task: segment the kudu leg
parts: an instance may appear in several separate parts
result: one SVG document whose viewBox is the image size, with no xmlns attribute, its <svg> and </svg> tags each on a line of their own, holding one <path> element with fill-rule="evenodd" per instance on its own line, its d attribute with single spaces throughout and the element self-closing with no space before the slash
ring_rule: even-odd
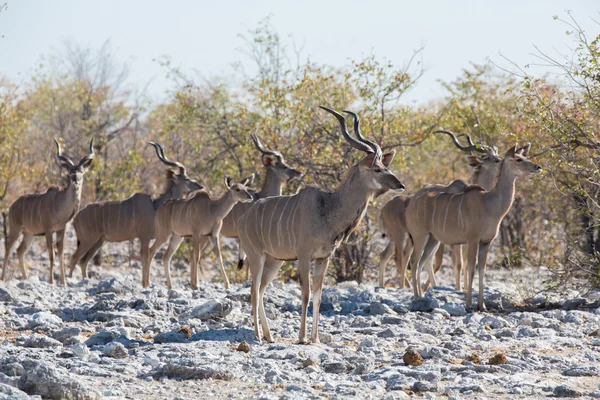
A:
<svg viewBox="0 0 600 400">
<path fill-rule="evenodd" d="M 308 308 L 309 299 L 311 290 L 310 273 L 310 258 L 299 258 L 297 262 L 301 287 L 302 306 L 301 323 L 299 335 L 299 343 L 303 344 L 307 342 L 306 337 L 307 333 L 306 324 Z"/>
<path fill-rule="evenodd" d="M 17 249 L 17 254 L 20 268 L 23 279 L 27 279 L 27 275 L 26 268 L 24 260 L 24 256 L 31 244 L 33 240 L 33 235 L 25 232 L 22 239 L 21 243 Z"/>
<path fill-rule="evenodd" d="M 169 239 L 169 236 L 163 235 L 159 232 L 153 244 L 149 249 L 147 257 L 147 261 L 144 262 L 142 266 L 142 284 L 144 288 L 148 287 L 150 284 L 150 269 L 156 253 Z"/>
<path fill-rule="evenodd" d="M 420 274 L 420 265 L 422 265 L 422 259 L 425 245 L 429 238 L 429 234 L 422 237 L 413 236 L 413 252 L 410 259 L 411 273 L 412 277 L 413 289 L 413 293 L 415 297 L 422 297 L 423 293 L 422 290 Z"/>
<path fill-rule="evenodd" d="M 210 251 L 209 247 L 211 242 L 207 241 L 206 240 L 205 244 L 200 251 L 199 260 L 199 271 L 202 276 L 205 276 L 205 271 L 202 265 L 201 259 L 202 260 L 207 256 L 209 249 Z"/>
<path fill-rule="evenodd" d="M 400 279 L 399 287 L 402 289 L 406 286 L 407 288 L 411 288 L 411 284 L 406 276 L 407 267 L 410 261 L 411 255 L 413 251 L 413 246 L 410 238 L 406 237 L 404 241 L 400 244 L 396 243 L 395 258 L 396 266 L 398 275 Z"/>
<path fill-rule="evenodd" d="M 466 307 L 468 311 L 471 308 L 472 302 L 472 296 L 473 282 L 475 271 L 475 266 L 477 261 L 478 245 L 478 241 L 468 242 L 467 249 L 467 267 L 469 278 L 467 283 L 466 292 Z"/>
<path fill-rule="evenodd" d="M 485 311 L 486 307 L 484 301 L 484 285 L 485 271 L 487 260 L 488 253 L 490 245 L 490 242 L 486 243 L 480 243 L 478 250 L 478 264 L 479 284 L 478 307 L 479 311 Z"/>
<path fill-rule="evenodd" d="M 457 291 L 461 291 L 461 284 L 463 273 L 463 245 L 454 245 L 453 248 L 455 272 L 455 287 Z"/>
<path fill-rule="evenodd" d="M 315 261 L 313 277 L 313 322 L 311 338 L 312 343 L 319 343 L 318 327 L 319 321 L 321 300 L 322 298 L 322 291 L 324 279 L 325 278 L 329 262 L 329 258 L 324 259 L 319 259 Z"/>
<path fill-rule="evenodd" d="M 57 254 L 59 261 L 60 278 L 60 282 L 62 285 L 66 285 L 66 276 L 64 263 L 63 256 L 64 247 L 65 229 L 56 232 L 56 240 Z"/>
<path fill-rule="evenodd" d="M 258 291 L 258 309 L 260 321 L 266 343 L 273 343 L 274 341 L 269 326 L 268 321 L 264 307 L 264 295 L 269 284 L 278 274 L 282 264 L 282 261 L 267 257 L 266 261 L 265 261 Z"/>
<path fill-rule="evenodd" d="M 440 244 L 435 254 L 435 263 L 433 271 L 433 275 L 437 274 L 439 270 L 440 270 L 443 263 L 444 245 Z M 432 280 L 430 276 L 426 282 L 424 286 L 424 290 L 426 291 L 429 287 Z"/>
<path fill-rule="evenodd" d="M 150 244 L 151 238 L 147 237 L 143 237 L 145 238 L 140 238 L 140 255 L 142 262 L 142 271 L 143 287 L 150 287 L 150 272 L 151 260 L 149 256 L 150 252 Z M 144 286 L 144 274 L 146 279 L 146 286 Z"/>
<path fill-rule="evenodd" d="M 426 265 L 430 281 L 434 288 L 437 284 L 435 277 L 435 273 L 433 267 L 433 263 L 432 256 L 439 248 L 440 242 L 435 239 L 431 234 L 425 244 L 425 246 L 421 260 L 421 266 Z M 426 288 L 422 289 L 426 291 Z"/>
<path fill-rule="evenodd" d="M 93 242 L 85 241 L 78 237 L 77 247 L 74 253 L 72 254 L 69 266 L 69 277 L 72 277 L 77 264 L 86 255 L 88 250 L 93 246 Z M 82 279 L 86 279 L 86 276 L 83 276 L 84 271 L 82 265 Z"/>
<path fill-rule="evenodd" d="M 171 259 L 173 255 L 179 247 L 184 238 L 180 236 L 173 234 L 170 239 L 168 247 L 163 257 L 164 270 L 166 275 L 167 287 L 172 290 L 172 284 L 170 274 L 170 265 Z M 146 275 L 147 281 L 145 287 L 148 287 L 150 283 L 149 271 L 147 271 L 147 277 Z"/>
<path fill-rule="evenodd" d="M 208 237 L 200 235 L 194 235 L 192 241 L 193 241 L 192 258 L 192 262 L 190 266 L 191 270 L 191 280 L 190 282 L 192 289 L 197 289 L 199 285 L 198 270 L 199 264 L 199 260 L 201 249 L 205 247 L 209 241 Z"/>
<path fill-rule="evenodd" d="M 94 243 L 91 247 L 83 256 L 80 261 L 79 260 L 82 273 L 82 279 L 87 279 L 89 275 L 88 267 L 90 262 L 95 256 L 104 243 L 104 240 L 100 239 Z"/>
<path fill-rule="evenodd" d="M 6 279 L 6 273 L 7 267 L 9 260 L 10 255 L 14 247 L 15 246 L 20 235 L 20 232 L 15 230 L 16 229 L 11 229 L 6 242 L 5 255 L 3 263 L 2 280 L 5 281 Z M 26 274 L 27 273 L 23 274 L 24 266 L 22 268 L 23 279 L 26 279 Z"/>
<path fill-rule="evenodd" d="M 49 255 L 49 259 L 50 273 L 49 282 L 50 284 L 54 284 L 53 268 L 54 266 L 54 249 L 52 233 L 51 231 L 45 233 L 45 237 L 48 251 Z"/>
<path fill-rule="evenodd" d="M 390 240 L 386 247 L 382 252 L 380 256 L 379 267 L 379 286 L 384 286 L 385 282 L 385 269 L 388 262 L 394 253 L 395 249 L 394 242 Z"/>
<path fill-rule="evenodd" d="M 230 283 L 225 270 L 221 250 L 221 248 L 219 236 L 217 236 L 210 239 L 213 243 L 213 251 L 217 258 L 219 263 L 220 272 L 221 272 L 224 283 L 225 289 L 229 289 L 230 285 Z"/>
<path fill-rule="evenodd" d="M 261 337 L 259 329 L 259 289 L 263 273 L 263 267 L 265 262 L 264 255 L 262 258 L 252 255 L 247 258 L 248 268 L 252 269 L 252 276 L 254 277 L 251 284 L 251 304 L 252 310 L 251 310 L 253 321 L 255 335 L 258 341 L 261 342 Z"/>
</svg>

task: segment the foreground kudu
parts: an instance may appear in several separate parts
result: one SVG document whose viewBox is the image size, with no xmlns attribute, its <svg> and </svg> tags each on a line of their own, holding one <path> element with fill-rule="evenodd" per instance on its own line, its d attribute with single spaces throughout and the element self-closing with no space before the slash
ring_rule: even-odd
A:
<svg viewBox="0 0 600 400">
<path fill-rule="evenodd" d="M 155 210 L 166 201 L 173 198 L 178 199 L 193 191 L 202 189 L 202 185 L 188 177 L 185 166 L 181 163 L 168 160 L 164 155 L 164 151 L 161 145 L 153 142 L 148 142 L 155 147 L 158 158 L 167 166 L 177 168 L 178 172 L 168 169 L 167 174 L 167 190 L 157 198 L 153 200 L 149 194 L 138 193 L 122 201 L 109 201 L 89 204 L 78 213 L 74 220 L 74 226 L 77 234 L 78 242 L 77 248 L 70 261 L 70 276 L 72 276 L 75 267 L 80 260 L 83 279 L 88 277 L 87 267 L 96 252 L 100 249 L 104 242 L 118 242 L 138 238 L 140 242 L 140 249 L 142 264 L 142 279 L 144 287 L 148 287 L 150 283 L 150 274 L 147 255 L 151 240 L 155 237 Z"/>
<path fill-rule="evenodd" d="M 89 149 L 90 153 L 84 157 L 75 165 L 69 158 L 62 155 L 59 143 L 54 138 L 57 148 L 57 158 L 61 167 L 69 171 L 69 180 L 66 188 L 62 190 L 53 187 L 48 189 L 45 193 L 25 195 L 17 199 L 11 206 L 8 213 L 9 221 L 9 233 L 6 246 L 2 275 L 2 280 L 6 279 L 6 270 L 10 254 L 20 235 L 23 234 L 23 239 L 17 250 L 20 267 L 23 279 L 27 278 L 23 257 L 25 253 L 31 244 L 33 237 L 39 235 L 45 235 L 49 256 L 50 273 L 49 282 L 54 284 L 53 268 L 54 256 L 53 239 L 52 235 L 56 231 L 56 243 L 60 269 L 60 283 L 66 285 L 65 271 L 63 257 L 65 228 L 67 223 L 71 220 L 79 208 L 84 175 L 90 167 L 95 154 L 93 148 L 93 139 L 91 140 Z"/>
<path fill-rule="evenodd" d="M 484 274 L 490 242 L 497 236 L 499 226 L 502 219 L 510 209 L 514 198 L 516 176 L 533 174 L 541 172 L 541 167 L 528 160 L 527 156 L 530 146 L 528 145 L 518 150 L 516 146 L 506 151 L 497 183 L 489 192 L 478 186 L 470 186 L 461 194 L 455 194 L 421 191 L 417 193 L 407 207 L 407 225 L 414 247 L 410 262 L 413 273 L 413 288 L 415 296 L 422 297 L 422 289 L 420 283 L 420 268 L 429 258 L 441 242 L 450 245 L 467 244 L 467 254 L 469 278 L 467 289 L 466 307 L 470 308 L 472 300 L 472 287 L 476 262 L 479 270 L 479 285 L 478 306 L 479 310 L 485 310 L 484 299 Z"/>
<path fill-rule="evenodd" d="M 254 198 L 249 192 L 247 186 L 253 182 L 254 174 L 239 183 L 234 183 L 230 178 L 226 177 L 227 192 L 219 199 L 213 201 L 206 192 L 202 191 L 187 199 L 171 200 L 163 204 L 156 212 L 156 239 L 149 252 L 149 266 L 157 250 L 169 240 L 169 246 L 163 257 L 164 267 L 168 288 L 172 289 L 172 285 L 169 271 L 171 258 L 180 245 L 184 237 L 192 237 L 193 247 L 193 260 L 191 266 L 191 285 L 193 289 L 198 289 L 198 265 L 200 252 L 210 240 L 213 244 L 213 250 L 219 261 L 225 288 L 229 288 L 229 281 L 225 271 L 221 252 L 219 236 L 223 219 L 237 203 L 250 203 Z"/>
<path fill-rule="evenodd" d="M 261 190 L 254 194 L 254 200 L 267 197 L 276 196 L 281 196 L 283 186 L 287 183 L 295 179 L 301 179 L 302 173 L 288 166 L 282 154 L 276 151 L 265 149 L 257 136 L 253 134 L 252 138 L 257 148 L 262 154 L 262 162 L 266 169 L 266 177 Z M 243 202 L 239 202 L 232 209 L 222 222 L 220 233 L 221 237 L 234 238 L 239 238 L 238 229 L 238 222 L 240 217 L 251 207 L 252 203 Z M 238 267 L 240 270 L 243 266 L 243 261 L 244 257 L 241 248 Z M 248 269 L 247 274 L 246 278 L 248 278 Z"/>
<path fill-rule="evenodd" d="M 383 286 L 385 282 L 385 266 L 393 254 L 399 278 L 400 279 L 400 288 L 403 288 L 406 280 L 405 273 L 412 250 L 412 244 L 409 239 L 406 224 L 406 208 L 412 196 L 400 195 L 390 201 L 382 208 L 380 218 L 382 231 L 385 236 L 389 236 L 390 240 L 388 244 L 381 254 L 379 265 L 379 285 Z M 497 154 L 497 149 L 474 144 L 468 134 L 458 135 L 467 137 L 468 146 L 462 146 L 452 132 L 444 130 L 439 130 L 434 133 L 443 133 L 451 137 L 452 141 L 460 151 L 472 153 L 467 158 L 468 165 L 474 168 L 470 179 L 471 183 L 481 186 L 486 190 L 490 190 L 499 171 L 502 159 Z M 453 258 L 456 274 L 455 282 L 457 290 L 461 290 L 461 272 L 463 268 L 462 245 L 453 246 Z M 435 255 L 435 263 L 434 276 L 441 267 L 443 259 L 444 246 L 440 245 Z M 453 185 L 451 193 L 460 193 L 462 190 L 459 185 Z M 431 276 L 424 285 L 424 291 L 430 285 Z M 464 278 L 465 288 L 468 275 L 465 268 Z M 444 191 L 445 186 L 437 186 L 437 191 Z M 480 153 L 480 156 L 472 155 L 474 151 Z"/>
<path fill-rule="evenodd" d="M 368 154 L 365 158 L 351 168 L 342 184 L 335 192 L 326 192 L 314 187 L 306 187 L 293 196 L 271 197 L 257 201 L 239 220 L 240 243 L 247 256 L 252 279 L 251 293 L 254 328 L 256 337 L 261 340 L 258 326 L 259 318 L 266 342 L 273 342 L 264 308 L 264 294 L 269 283 L 276 277 L 283 260 L 297 260 L 302 292 L 302 315 L 299 339 L 300 343 L 306 342 L 306 322 L 310 290 L 310 262 L 315 261 L 313 284 L 313 323 L 311 339 L 315 343 L 319 341 L 318 326 L 322 287 L 329 261 L 335 249 L 346 239 L 359 223 L 364 215 L 369 201 L 376 195 L 391 189 L 404 189 L 404 185 L 387 168 L 393 158 L 395 150 L 382 155 L 381 147 L 361 136 L 358 115 L 346 112 L 356 118 L 354 127 L 358 140 L 349 135 L 343 115 L 329 108 L 321 107 L 338 118 L 344 138 L 354 147 Z"/>
</svg>

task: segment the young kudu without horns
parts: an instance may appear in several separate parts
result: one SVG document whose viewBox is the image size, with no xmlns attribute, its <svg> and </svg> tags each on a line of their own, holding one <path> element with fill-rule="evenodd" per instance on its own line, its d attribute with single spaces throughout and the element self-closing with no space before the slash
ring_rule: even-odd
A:
<svg viewBox="0 0 600 400">
<path fill-rule="evenodd" d="M 89 204 L 78 213 L 74 220 L 74 226 L 77 234 L 78 242 L 77 248 L 71 259 L 70 266 L 70 276 L 72 275 L 75 267 L 81 259 L 82 276 L 87 279 L 87 267 L 96 252 L 100 249 L 104 242 L 118 242 L 138 238 L 140 242 L 142 266 L 142 282 L 144 287 L 148 287 L 150 283 L 150 273 L 147 255 L 151 241 L 155 236 L 155 210 L 166 201 L 173 198 L 178 199 L 191 192 L 202 189 L 203 185 L 189 178 L 184 165 L 178 162 L 171 161 L 166 158 L 162 147 L 159 143 L 149 142 L 155 148 L 158 158 L 169 167 L 178 168 L 178 173 L 167 169 L 167 190 L 155 200 L 149 194 L 137 193 L 122 201 L 109 201 Z"/>
<path fill-rule="evenodd" d="M 415 194 L 407 208 L 407 225 L 414 247 L 410 262 L 412 272 L 414 294 L 418 297 L 422 296 L 422 289 L 420 283 L 420 269 L 441 243 L 449 245 L 467 244 L 468 278 L 466 307 L 470 309 L 472 301 L 472 287 L 476 263 L 479 271 L 479 285 L 478 308 L 484 311 L 484 274 L 490 243 L 497 235 L 501 220 L 509 210 L 513 202 L 515 190 L 515 181 L 518 176 L 535 174 L 541 172 L 541 167 L 527 159 L 530 145 L 520 148 L 514 147 L 506 151 L 499 176 L 493 188 L 489 192 L 476 185 L 467 187 L 463 193 L 457 194 L 430 192 L 425 188 Z"/>
<path fill-rule="evenodd" d="M 406 224 L 406 208 L 412 196 L 401 195 L 392 199 L 382 208 L 380 218 L 383 233 L 390 237 L 390 241 L 381 254 L 379 265 L 379 285 L 383 286 L 385 282 L 385 266 L 393 254 L 400 280 L 400 288 L 404 288 L 405 273 L 413 247 L 408 235 Z M 466 157 L 468 163 L 474 170 L 469 182 L 480 186 L 486 190 L 490 190 L 500 169 L 502 158 L 497 156 L 497 147 L 490 148 L 486 146 L 475 145 L 468 134 L 462 134 L 457 137 L 466 136 L 469 146 L 462 146 L 455 135 L 451 132 L 446 130 L 439 130 L 433 133 L 443 133 L 450 136 L 456 147 L 462 151 L 472 153 Z M 461 291 L 461 273 L 463 265 L 462 245 L 453 246 L 453 252 L 456 275 L 456 289 Z M 450 186 L 436 185 L 429 186 L 430 191 L 446 191 L 450 193 L 461 193 L 467 185 L 464 181 L 455 181 Z M 435 264 L 434 275 L 441 267 L 443 259 L 444 246 L 440 245 L 435 255 Z M 468 276 L 465 269 L 464 278 L 465 288 Z M 425 283 L 424 290 L 429 286 L 431 278 Z M 472 155 L 474 151 L 480 153 L 480 156 Z"/>
<path fill-rule="evenodd" d="M 264 308 L 264 294 L 269 283 L 276 277 L 283 260 L 297 260 L 302 292 L 302 313 L 299 337 L 300 344 L 306 342 L 306 323 L 310 290 L 310 262 L 315 261 L 313 284 L 313 322 L 311 338 L 314 343 L 319 342 L 318 331 L 319 312 L 323 283 L 330 258 L 335 249 L 346 239 L 359 223 L 364 215 L 369 201 L 376 195 L 391 189 L 400 191 L 405 187 L 388 168 L 396 151 L 382 154 L 381 148 L 361 135 L 359 118 L 355 113 L 345 111 L 355 119 L 354 127 L 357 139 L 350 136 L 343 115 L 326 107 L 320 107 L 338 118 L 344 138 L 354 147 L 368 154 L 362 161 L 350 168 L 345 179 L 335 192 L 326 192 L 314 187 L 307 187 L 292 196 L 269 197 L 256 202 L 239 220 L 239 229 L 241 245 L 247 257 L 252 279 L 251 293 L 254 328 L 256 337 L 260 340 L 259 321 L 266 341 L 273 342 Z"/>
<path fill-rule="evenodd" d="M 73 217 L 79 208 L 84 175 L 90 167 L 95 154 L 93 148 L 93 138 L 89 147 L 89 154 L 81 159 L 78 164 L 74 164 L 72 160 L 61 154 L 60 144 L 54 138 L 57 148 L 56 156 L 60 166 L 69 172 L 69 180 L 66 188 L 62 190 L 54 187 L 48 189 L 45 193 L 25 195 L 17 199 L 11 206 L 8 213 L 9 221 L 9 230 L 2 275 L 2 280 L 6 279 L 6 270 L 10 254 L 20 235 L 23 234 L 23 239 L 17 250 L 21 272 L 23 280 L 27 278 L 23 257 L 25 253 L 31 244 L 33 237 L 39 235 L 45 235 L 49 255 L 50 273 L 49 282 L 54 284 L 53 267 L 54 258 L 53 239 L 53 233 L 56 232 L 56 241 L 60 270 L 60 284 L 66 284 L 65 271 L 63 257 L 65 229 L 67 224 Z"/>
<path fill-rule="evenodd" d="M 168 250 L 163 255 L 164 268 L 169 290 L 172 286 L 169 269 L 171 257 L 176 252 L 184 237 L 191 237 L 193 244 L 193 260 L 191 266 L 191 285 L 193 289 L 198 289 L 198 265 L 200 252 L 210 239 L 213 243 L 213 249 L 218 260 L 225 288 L 229 288 L 229 281 L 225 271 L 221 252 L 219 236 L 223 219 L 238 202 L 245 203 L 250 203 L 253 199 L 246 186 L 251 184 L 254 178 L 254 174 L 238 183 L 233 182 L 230 178 L 226 177 L 227 192 L 219 199 L 215 200 L 211 199 L 206 191 L 198 192 L 188 199 L 170 200 L 163 204 L 156 212 L 156 239 L 149 252 L 149 266 L 157 250 L 169 240 Z"/>
<path fill-rule="evenodd" d="M 262 188 L 259 192 L 253 194 L 253 200 L 274 196 L 281 196 L 283 186 L 287 183 L 295 179 L 300 179 L 303 174 L 287 165 L 283 156 L 280 152 L 266 149 L 262 144 L 258 136 L 253 134 L 252 138 L 255 145 L 262 155 L 261 159 L 263 164 L 266 169 L 266 176 Z M 252 203 L 244 202 L 239 202 L 232 209 L 222 222 L 222 226 L 220 232 L 220 237 L 235 238 L 239 238 L 238 225 L 239 218 L 251 207 Z M 242 269 L 244 256 L 240 247 L 240 254 L 238 268 Z"/>
</svg>

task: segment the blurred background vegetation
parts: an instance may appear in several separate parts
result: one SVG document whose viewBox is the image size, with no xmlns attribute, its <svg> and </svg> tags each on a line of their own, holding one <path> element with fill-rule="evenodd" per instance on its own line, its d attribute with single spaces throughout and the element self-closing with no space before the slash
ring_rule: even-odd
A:
<svg viewBox="0 0 600 400">
<path fill-rule="evenodd" d="M 99 49 L 87 49 L 70 42 L 41 61 L 33 74 L 18 85 L 0 77 L 0 207 L 5 214 L 13 201 L 22 194 L 44 190 L 60 181 L 52 137 L 57 137 L 71 157 L 79 158 L 92 136 L 98 154 L 84 186 L 83 202 L 125 198 L 137 191 L 159 194 L 164 182 L 164 169 L 145 142 L 152 139 L 164 144 L 167 157 L 185 163 L 191 177 L 202 178 L 215 196 L 223 193 L 222 177 L 226 174 L 238 177 L 256 172 L 265 177 L 259 154 L 249 138 L 256 132 L 266 146 L 282 151 L 290 166 L 305 172 L 305 179 L 284 189 L 288 194 L 305 185 L 315 185 L 325 190 L 334 190 L 344 172 L 362 156 L 343 141 L 336 120 L 318 110 L 317 105 L 353 110 L 361 116 L 364 135 L 379 142 L 384 150 L 394 148 L 398 151 L 391 168 L 413 193 L 426 183 L 445 183 L 458 178 L 467 179 L 470 172 L 464 157 L 445 136 L 431 135 L 437 127 L 471 134 L 475 141 L 499 147 L 500 155 L 515 142 L 531 142 L 533 159 L 545 169 L 542 177 L 517 183 L 517 199 L 495 243 L 492 258 L 496 267 L 548 267 L 556 273 L 549 285 L 559 287 L 574 277 L 583 277 L 590 286 L 600 286 L 600 138 L 598 116 L 600 112 L 599 36 L 589 37 L 568 14 L 557 29 L 567 28 L 573 51 L 559 59 L 537 50 L 537 60 L 553 69 L 552 79 L 531 76 L 524 67 L 506 71 L 492 65 L 473 65 L 454 81 L 442 82 L 447 96 L 424 105 L 413 106 L 402 103 L 402 95 L 416 85 L 423 72 L 417 50 L 404 65 L 396 65 L 372 55 L 341 68 L 316 64 L 285 47 L 268 19 L 242 35 L 243 51 L 255 64 L 256 73 L 249 75 L 241 67 L 236 70 L 244 85 L 232 86 L 225 78 L 202 79 L 174 67 L 167 58 L 160 61 L 173 83 L 167 99 L 162 104 L 151 104 L 128 83 L 128 67 L 115 59 L 108 44 Z M 394 195 L 389 193 L 371 204 L 367 216 L 349 242 L 338 251 L 329 271 L 336 281 L 367 279 L 377 262 L 381 248 L 377 210 Z M 295 277 L 292 265 L 284 266 L 286 279 Z"/>
</svg>

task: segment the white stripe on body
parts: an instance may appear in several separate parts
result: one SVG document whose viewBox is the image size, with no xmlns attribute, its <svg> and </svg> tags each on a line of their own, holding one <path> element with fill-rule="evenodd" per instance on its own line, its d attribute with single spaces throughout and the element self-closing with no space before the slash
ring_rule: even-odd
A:
<svg viewBox="0 0 600 400">
<path fill-rule="evenodd" d="M 273 246 L 273 243 L 271 233 L 272 228 L 273 224 L 273 218 L 277 209 L 277 207 L 281 198 L 282 197 L 278 197 L 275 202 L 275 205 L 272 211 L 271 218 L 269 224 L 269 229 L 268 236 L 271 249 L 271 254 L 275 256 L 275 250 Z"/>
<path fill-rule="evenodd" d="M 462 214 L 462 203 L 464 199 L 464 193 L 465 195 L 464 191 L 461 196 L 461 198 L 459 202 L 458 213 L 458 218 L 461 228 L 464 228 Z"/>
<path fill-rule="evenodd" d="M 448 212 L 452 199 L 455 195 L 451 195 L 447 196 L 449 197 L 448 203 L 446 207 L 445 217 L 444 219 L 443 232 L 445 235 L 446 230 L 446 226 L 447 220 Z"/>
<path fill-rule="evenodd" d="M 260 224 L 260 231 L 263 245 L 266 251 L 267 250 L 268 251 L 266 240 L 265 239 L 263 222 L 264 224 L 264 215 L 266 207 L 267 202 L 266 202 L 262 204 L 263 206 L 261 211 Z"/>
<path fill-rule="evenodd" d="M 294 245 L 293 243 L 292 249 L 295 249 L 297 246 L 297 241 L 295 229 L 295 222 L 297 211 L 299 207 L 297 206 L 300 204 L 300 200 L 299 199 L 296 203 L 296 208 L 295 206 L 294 213 L 292 219 L 292 232 L 294 240 Z"/>
<path fill-rule="evenodd" d="M 280 213 L 279 218 L 277 224 L 277 230 L 278 244 L 278 248 L 281 249 L 281 229 L 282 225 L 281 222 L 283 215 L 284 215 L 287 208 L 289 202 L 292 197 L 288 196 L 285 204 L 284 207 Z"/>
</svg>

